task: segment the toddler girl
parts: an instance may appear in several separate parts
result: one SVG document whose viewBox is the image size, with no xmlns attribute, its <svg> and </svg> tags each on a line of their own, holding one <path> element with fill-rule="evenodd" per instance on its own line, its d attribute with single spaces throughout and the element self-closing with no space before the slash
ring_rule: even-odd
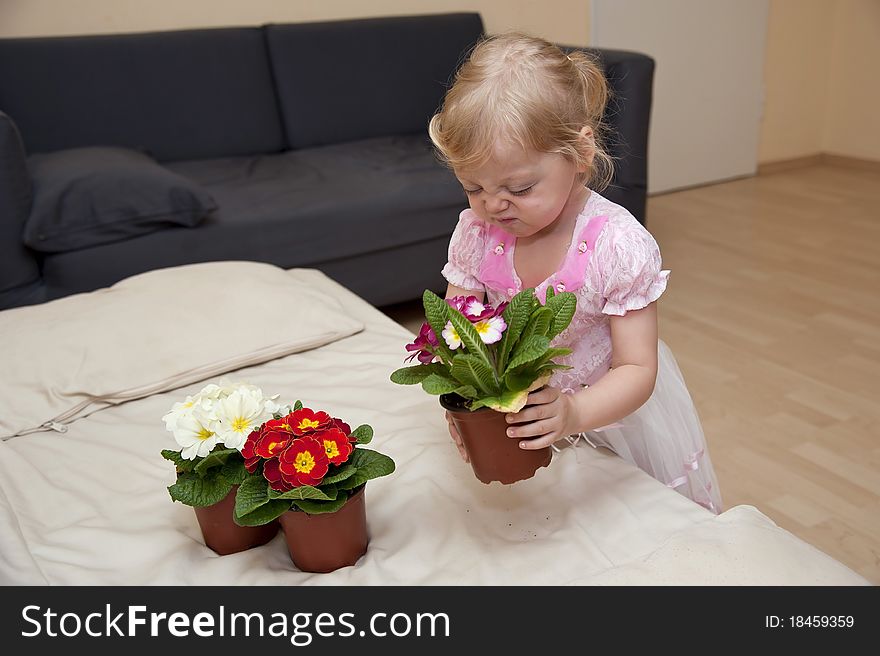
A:
<svg viewBox="0 0 880 656">
<path fill-rule="evenodd" d="M 665 289 L 669 272 L 661 270 L 660 252 L 653 237 L 627 210 L 603 197 L 593 189 L 605 187 L 611 175 L 611 159 L 602 149 L 597 133 L 608 95 L 607 83 L 597 65 L 583 52 L 565 53 L 547 41 L 518 34 L 509 34 L 483 39 L 458 72 L 440 111 L 430 121 L 429 136 L 464 188 L 471 208 L 463 210 L 449 246 L 449 260 L 442 272 L 449 284 L 446 296 L 474 295 L 495 305 L 532 286 L 543 303 L 548 286 L 577 294 L 577 310 L 570 326 L 553 342 L 574 352 L 558 361 L 573 368 L 555 372 L 546 388 L 530 394 L 526 408 L 508 416 L 508 434 L 525 449 L 543 448 L 567 436 L 580 434 L 592 445 L 603 445 L 677 491 L 718 514 L 721 509 L 719 490 L 697 414 L 672 354 L 658 338 L 656 301 Z M 450 419 L 450 431 L 464 459 L 468 458 Z"/>
</svg>

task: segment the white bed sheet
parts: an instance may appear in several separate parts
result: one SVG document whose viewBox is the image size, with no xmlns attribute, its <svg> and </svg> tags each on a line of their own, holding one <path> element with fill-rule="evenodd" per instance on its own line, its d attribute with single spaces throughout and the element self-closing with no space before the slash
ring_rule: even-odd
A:
<svg viewBox="0 0 880 656">
<path fill-rule="evenodd" d="M 204 382 L 102 410 L 72 423 L 67 433 L 36 433 L 0 442 L 0 584 L 161 585 L 301 585 L 475 585 L 656 584 L 867 585 L 867 581 L 840 563 L 786 532 L 753 507 L 739 506 L 716 517 L 606 451 L 582 447 L 566 449 L 532 479 L 509 486 L 480 484 L 452 446 L 438 402 L 417 387 L 397 387 L 388 377 L 401 363 L 409 332 L 318 272 L 312 272 L 313 284 L 338 299 L 366 330 L 322 347 L 235 372 L 227 377 L 260 385 L 265 392 L 329 411 L 354 425 L 368 422 L 375 430 L 373 447 L 393 457 L 398 469 L 391 475 L 368 482 L 366 492 L 368 525 L 371 539 L 367 554 L 355 565 L 327 574 L 301 573 L 291 563 L 282 534 L 264 546 L 221 558 L 204 545 L 192 508 L 171 501 L 165 488 L 174 481 L 173 467 L 159 455 L 161 448 L 176 448 L 160 419 L 174 402 L 200 389 Z"/>
</svg>

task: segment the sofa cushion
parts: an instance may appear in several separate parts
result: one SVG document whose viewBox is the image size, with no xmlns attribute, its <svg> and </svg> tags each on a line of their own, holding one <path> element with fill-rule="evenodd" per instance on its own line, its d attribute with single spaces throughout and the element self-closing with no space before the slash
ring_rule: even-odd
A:
<svg viewBox="0 0 880 656">
<path fill-rule="evenodd" d="M 23 241 L 33 249 L 45 252 L 57 252 L 85 248 L 145 234 L 173 225 L 192 227 L 202 221 L 209 212 L 216 208 L 213 198 L 197 184 L 164 168 L 144 154 L 118 147 L 87 147 L 31 156 L 28 161 L 34 182 L 34 200 L 23 234 Z"/>
<path fill-rule="evenodd" d="M 267 41 L 289 146 L 295 148 L 389 135 L 425 132 L 429 119 L 437 109 L 446 88 L 464 53 L 482 35 L 482 20 L 477 12 L 439 15 L 396 17 L 265 26 Z"/>
<path fill-rule="evenodd" d="M 416 136 L 399 136 L 372 139 L 290 152 L 275 156 L 173 163 L 168 168 L 201 183 L 216 199 L 220 209 L 203 228 L 218 231 L 209 241 L 221 241 L 219 231 L 242 234 L 257 231 L 272 238 L 294 261 L 289 266 L 308 266 L 316 263 L 389 248 L 450 234 L 460 211 L 468 203 L 461 186 L 449 170 L 438 161 L 427 138 Z M 425 220 L 425 214 L 434 210 L 449 211 L 449 221 Z M 257 248 L 265 252 L 268 244 Z"/>
<path fill-rule="evenodd" d="M 32 197 L 32 184 L 27 168 L 26 160 L 19 131 L 10 117 L 0 110 L 0 309 L 28 302 L 39 302 L 43 299 L 39 289 L 40 271 L 36 257 L 21 243 L 21 233 L 31 207 Z"/>
<path fill-rule="evenodd" d="M 242 155 L 283 150 L 284 142 L 264 37 L 260 27 L 186 30 L 132 34 L 0 39 L 0 107 L 18 123 L 28 153 L 95 145 L 117 145 L 149 151 L 159 161 Z"/>
<path fill-rule="evenodd" d="M 426 138 L 412 136 L 380 138 L 261 157 L 182 162 L 166 165 L 172 170 L 203 185 L 215 198 L 219 207 L 195 230 L 163 230 L 145 236 L 83 250 L 58 254 L 45 260 L 43 273 L 51 295 L 56 287 L 65 294 L 107 284 L 144 270 L 193 262 L 235 259 L 261 260 L 286 268 L 298 266 L 318 266 L 367 253 L 378 253 L 439 238 L 448 240 L 467 201 L 458 181 L 435 157 Z M 435 274 L 439 276 L 442 261 L 438 262 Z M 425 263 L 413 262 L 417 269 Z"/>
</svg>

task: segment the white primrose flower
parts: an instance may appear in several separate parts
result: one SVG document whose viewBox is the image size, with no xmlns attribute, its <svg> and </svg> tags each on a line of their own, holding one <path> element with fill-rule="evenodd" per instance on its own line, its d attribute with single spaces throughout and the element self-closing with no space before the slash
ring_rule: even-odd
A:
<svg viewBox="0 0 880 656">
<path fill-rule="evenodd" d="M 199 392 L 197 396 L 202 399 L 218 399 L 224 392 L 224 387 L 219 384 L 213 383 L 209 383 Z M 219 382 L 226 385 L 225 379 Z"/>
<path fill-rule="evenodd" d="M 281 406 L 276 401 L 280 396 L 280 394 L 276 394 L 270 397 L 265 397 L 261 388 L 255 385 L 248 383 L 241 383 L 231 382 L 224 378 L 218 382 L 220 393 L 218 399 L 227 398 L 236 391 L 253 395 L 260 403 L 264 404 L 266 411 L 271 415 L 280 410 Z"/>
<path fill-rule="evenodd" d="M 192 460 L 198 457 L 206 457 L 218 442 L 218 435 L 202 422 L 193 412 L 179 417 L 173 433 L 175 441 L 182 447 L 181 457 L 187 460 Z"/>
<path fill-rule="evenodd" d="M 460 347 L 462 343 L 459 335 L 449 320 L 441 334 L 450 349 L 455 350 Z"/>
<path fill-rule="evenodd" d="M 168 431 L 172 433 L 175 429 L 180 418 L 184 416 L 191 415 L 196 399 L 191 396 L 187 396 L 183 402 L 178 402 L 174 403 L 170 411 L 162 417 Z"/>
<path fill-rule="evenodd" d="M 272 413 L 267 410 L 266 403 L 259 388 L 244 385 L 239 387 L 228 396 L 219 400 L 214 406 L 214 418 L 216 422 L 211 425 L 222 443 L 228 448 L 241 449 L 250 433 L 272 417 Z"/>
<path fill-rule="evenodd" d="M 484 344 L 491 344 L 501 340 L 503 331 L 507 328 L 506 321 L 500 316 L 497 316 L 479 321 L 473 324 L 479 335 Z"/>
<path fill-rule="evenodd" d="M 272 418 L 277 413 L 285 415 L 290 413 L 288 412 L 282 412 L 282 407 L 276 400 L 280 397 L 280 393 L 268 398 L 264 399 L 264 410 L 270 416 L 267 418 Z"/>
<path fill-rule="evenodd" d="M 216 383 L 210 383 L 194 396 L 187 396 L 186 400 L 174 404 L 171 410 L 162 418 L 166 426 L 182 449 L 181 456 L 188 460 L 206 456 L 219 442 L 228 448 L 241 449 L 250 433 L 282 408 L 276 401 L 280 395 L 265 398 L 261 389 L 253 384 L 231 382 L 224 378 Z"/>
</svg>

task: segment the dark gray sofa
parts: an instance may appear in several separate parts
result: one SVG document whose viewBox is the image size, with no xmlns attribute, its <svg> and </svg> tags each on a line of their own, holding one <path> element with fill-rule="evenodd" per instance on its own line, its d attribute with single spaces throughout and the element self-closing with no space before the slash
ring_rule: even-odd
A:
<svg viewBox="0 0 880 656">
<path fill-rule="evenodd" d="M 452 73 L 484 29 L 478 13 L 451 14 L 100 36 L 0 39 L 0 310 L 106 286 L 138 272 L 188 263 L 230 259 L 266 261 L 282 267 L 316 267 L 377 306 L 418 298 L 425 288 L 446 288 L 440 275 L 449 237 L 467 200 L 453 176 L 435 159 L 426 135 L 426 123 L 437 108 Z M 167 170 L 199 184 L 217 205 L 191 227 L 167 224 L 71 250 L 42 251 L 39 243 L 26 245 L 22 237 L 41 186 L 39 157 L 88 146 L 120 146 L 149 156 Z M 616 179 L 605 194 L 645 221 L 646 155 L 653 61 L 638 53 L 598 50 L 616 97 L 606 115 L 612 129 L 611 152 L 618 159 Z"/>
</svg>

